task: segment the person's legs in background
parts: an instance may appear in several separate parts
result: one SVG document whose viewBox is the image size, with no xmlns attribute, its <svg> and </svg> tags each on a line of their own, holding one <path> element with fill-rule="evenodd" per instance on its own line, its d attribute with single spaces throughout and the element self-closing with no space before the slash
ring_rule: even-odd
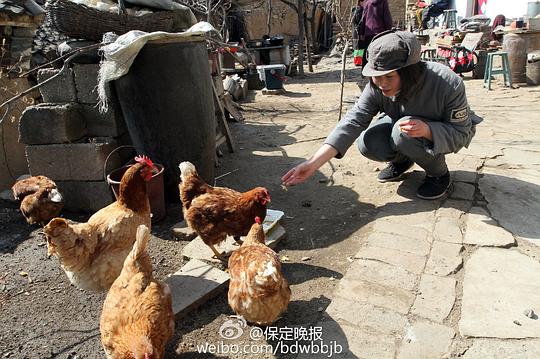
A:
<svg viewBox="0 0 540 359">
<path fill-rule="evenodd" d="M 362 43 L 362 46 L 364 46 L 364 52 L 362 60 L 362 64 L 363 63 L 365 67 L 365 65 L 367 62 L 367 56 L 366 58 L 367 53 L 367 49 L 372 40 L 373 40 L 374 36 L 364 36 L 364 39 Z"/>
</svg>

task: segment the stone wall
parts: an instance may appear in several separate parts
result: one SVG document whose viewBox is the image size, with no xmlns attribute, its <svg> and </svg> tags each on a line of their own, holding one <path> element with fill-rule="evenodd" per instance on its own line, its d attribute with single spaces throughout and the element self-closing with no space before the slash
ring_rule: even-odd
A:
<svg viewBox="0 0 540 359">
<path fill-rule="evenodd" d="M 127 130 L 113 92 L 109 90 L 110 102 L 108 113 L 100 114 L 97 108 L 98 100 L 96 90 L 99 64 L 75 64 L 71 68 L 39 88 L 45 103 L 27 107 L 20 118 L 19 131 L 20 139 L 26 146 L 26 156 L 30 175 L 44 175 L 54 180 L 65 197 L 65 210 L 81 212 L 94 212 L 114 201 L 112 192 L 104 178 L 105 174 L 121 166 L 122 160 L 117 152 L 108 158 L 115 148 L 129 141 Z M 42 82 L 58 73 L 60 69 L 43 69 L 38 72 L 38 82 Z"/>
</svg>

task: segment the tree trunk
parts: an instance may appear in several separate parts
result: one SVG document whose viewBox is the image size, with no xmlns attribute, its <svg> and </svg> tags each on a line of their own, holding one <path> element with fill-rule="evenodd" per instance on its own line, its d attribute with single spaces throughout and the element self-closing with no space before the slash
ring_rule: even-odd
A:
<svg viewBox="0 0 540 359">
<path fill-rule="evenodd" d="M 270 37 L 271 33 L 271 27 L 272 11 L 273 7 L 272 6 L 272 0 L 267 0 L 268 4 L 267 13 L 267 32 L 266 32 Z"/>
<path fill-rule="evenodd" d="M 319 53 L 319 51 L 317 39 L 317 35 L 315 32 L 315 19 L 318 1 L 317 0 L 313 0 L 312 2 L 311 21 L 311 36 L 312 46 L 314 53 Z"/>
<path fill-rule="evenodd" d="M 307 57 L 308 67 L 309 72 L 313 72 L 312 60 L 311 55 L 309 34 L 308 27 L 307 15 L 304 11 L 304 21 L 305 41 L 305 45 Z"/>
<path fill-rule="evenodd" d="M 338 122 L 341 120 L 343 104 L 344 83 L 345 75 L 344 76 L 345 71 L 347 54 L 349 44 L 349 40 L 346 40 L 342 56 L 342 64 L 340 80 L 340 104 L 338 118 Z"/>
<path fill-rule="evenodd" d="M 298 27 L 299 31 L 298 38 L 298 73 L 300 77 L 304 77 L 304 71 L 303 64 L 304 58 L 303 54 L 304 42 L 304 7 L 303 0 L 297 0 Z"/>
</svg>

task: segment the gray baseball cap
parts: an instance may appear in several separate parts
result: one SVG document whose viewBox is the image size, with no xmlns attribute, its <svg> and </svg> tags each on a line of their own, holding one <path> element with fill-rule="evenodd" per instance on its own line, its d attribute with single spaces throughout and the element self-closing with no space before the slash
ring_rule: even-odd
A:
<svg viewBox="0 0 540 359">
<path fill-rule="evenodd" d="M 377 35 L 370 44 L 367 50 L 367 63 L 362 70 L 362 74 L 369 77 L 376 76 L 381 76 L 402 68 L 419 62 L 421 58 L 421 44 L 413 33 L 406 31 L 396 31 L 390 30 Z"/>
</svg>

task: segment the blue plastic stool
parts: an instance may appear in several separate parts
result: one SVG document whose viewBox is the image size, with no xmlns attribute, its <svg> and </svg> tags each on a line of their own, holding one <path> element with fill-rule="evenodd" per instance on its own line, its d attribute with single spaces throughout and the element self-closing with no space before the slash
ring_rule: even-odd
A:
<svg viewBox="0 0 540 359">
<path fill-rule="evenodd" d="M 504 84 L 509 87 L 512 87 L 510 68 L 509 63 L 508 56 L 507 52 L 498 51 L 500 52 L 487 53 L 487 55 L 483 86 L 488 88 L 488 90 L 491 90 L 491 81 L 492 75 L 503 74 L 504 76 Z M 502 67 L 493 68 L 493 61 L 496 56 L 501 57 Z"/>
</svg>

